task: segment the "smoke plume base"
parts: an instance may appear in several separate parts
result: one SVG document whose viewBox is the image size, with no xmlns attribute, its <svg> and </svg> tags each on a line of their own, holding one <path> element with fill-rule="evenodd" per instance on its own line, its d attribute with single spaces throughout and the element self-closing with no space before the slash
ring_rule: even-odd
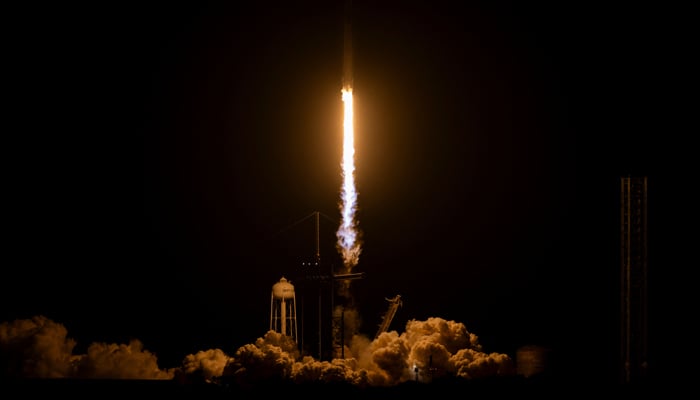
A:
<svg viewBox="0 0 700 400">
<path fill-rule="evenodd" d="M 297 384 L 346 384 L 358 387 L 388 387 L 411 381 L 425 382 L 452 377 L 470 380 L 498 376 L 511 376 L 515 371 L 512 359 L 506 354 L 484 352 L 476 335 L 468 331 L 463 324 L 438 318 L 430 318 L 424 321 L 412 320 L 406 323 L 405 332 L 389 331 L 372 340 L 363 335 L 354 335 L 345 347 L 345 358 L 321 361 L 300 354 L 296 342 L 289 337 L 270 330 L 252 343 L 239 347 L 232 356 L 219 349 L 210 349 L 187 355 L 178 367 L 162 369 L 158 366 L 156 355 L 146 350 L 140 341 L 134 340 L 127 344 L 92 343 L 85 354 L 73 354 L 76 342 L 68 336 L 64 326 L 43 316 L 37 316 L 29 319 L 0 323 L 0 347 L 3 357 L 2 374 L 8 378 L 21 378 L 133 379 L 195 381 L 234 384 L 242 388 L 257 386 L 271 382 Z"/>
</svg>

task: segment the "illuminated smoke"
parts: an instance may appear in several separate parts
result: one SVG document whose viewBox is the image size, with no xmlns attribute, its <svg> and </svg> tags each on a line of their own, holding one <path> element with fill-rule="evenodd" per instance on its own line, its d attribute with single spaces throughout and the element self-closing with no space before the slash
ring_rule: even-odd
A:
<svg viewBox="0 0 700 400">
<path fill-rule="evenodd" d="M 3 367 L 1 371 L 11 377 L 46 378 L 62 378 L 74 375 L 74 357 L 72 353 L 77 341 L 67 337 L 67 331 L 64 326 L 42 316 L 37 316 L 30 319 L 22 319 L 0 324 L 0 348 L 2 352 Z"/>
<path fill-rule="evenodd" d="M 415 380 L 427 383 L 443 377 L 456 377 L 468 380 L 500 376 L 513 376 L 515 372 L 514 361 L 506 354 L 485 352 L 476 335 L 468 331 L 464 324 L 439 318 L 430 318 L 424 321 L 408 320 L 403 333 L 392 331 L 383 332 L 374 340 L 359 334 L 353 336 L 346 344 L 346 357 L 323 361 L 301 355 L 294 340 L 290 337 L 271 330 L 254 342 L 239 347 L 231 357 L 219 349 L 203 350 L 185 357 L 181 366 L 168 369 L 159 368 L 154 354 L 144 349 L 141 342 L 133 340 L 128 344 L 93 343 L 88 348 L 87 354 L 74 355 L 75 340 L 68 338 L 66 327 L 40 315 L 29 319 L 0 323 L 0 377 L 132 379 L 182 379 L 186 381 L 215 383 L 225 380 L 243 387 L 255 387 L 273 382 L 288 382 L 297 384 L 318 383 L 345 383 L 360 387 L 388 387 Z"/>
<path fill-rule="evenodd" d="M 466 380 L 498 376 L 512 376 L 515 372 L 514 363 L 508 354 L 484 352 L 476 335 L 468 331 L 462 323 L 435 318 L 422 321 L 412 320 L 407 323 L 405 332 L 387 331 L 373 341 L 363 335 L 354 335 L 346 348 L 346 358 L 336 358 L 330 361 L 319 361 L 307 356 L 300 356 L 295 343 L 287 336 L 271 331 L 254 343 L 245 345 L 238 349 L 224 371 L 224 378 L 228 378 L 240 385 L 255 385 L 273 381 L 287 381 L 299 384 L 322 382 L 348 383 L 359 387 L 380 386 L 392 386 L 417 379 L 423 383 L 445 377 L 458 377 Z"/>
<path fill-rule="evenodd" d="M 154 354 L 144 349 L 143 344 L 135 339 L 126 344 L 91 343 L 86 354 L 72 354 L 76 344 L 75 340 L 67 336 L 67 328 L 43 316 L 36 316 L 29 319 L 20 319 L 10 322 L 0 323 L 0 373 L 9 377 L 36 378 L 133 379 L 170 379 L 174 377 L 175 370 L 163 370 L 158 367 L 157 358 Z"/>
<path fill-rule="evenodd" d="M 213 382 L 222 375 L 227 364 L 233 360 L 220 349 L 211 349 L 204 351 L 200 351 L 195 354 L 187 355 L 183 361 L 182 368 L 183 373 L 190 376 L 196 375 L 200 376 L 203 381 L 209 383 Z"/>
<path fill-rule="evenodd" d="M 359 233 L 355 214 L 357 209 L 357 193 L 354 178 L 355 165 L 354 164 L 354 156 L 355 152 L 354 145 L 353 106 L 353 95 L 351 87 L 347 86 L 342 89 L 342 99 L 344 103 L 344 113 L 343 132 L 344 132 L 342 165 L 342 174 L 343 180 L 341 190 L 341 202 L 340 206 L 341 216 L 341 223 L 337 232 L 338 246 L 342 256 L 345 269 L 345 272 L 349 272 L 358 263 L 361 250 L 359 238 Z"/>
</svg>

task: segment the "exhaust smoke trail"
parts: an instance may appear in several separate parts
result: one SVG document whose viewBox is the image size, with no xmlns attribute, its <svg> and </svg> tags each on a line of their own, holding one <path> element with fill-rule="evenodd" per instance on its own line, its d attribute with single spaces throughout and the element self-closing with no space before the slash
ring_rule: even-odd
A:
<svg viewBox="0 0 700 400">
<path fill-rule="evenodd" d="M 337 245 L 343 258 L 344 269 L 343 273 L 349 273 L 358 262 L 361 250 L 355 213 L 357 209 L 357 193 L 354 180 L 355 167 L 354 162 L 354 126 L 353 103 L 352 74 L 352 54 L 350 12 L 350 1 L 346 1 L 344 36 L 344 52 L 342 100 L 344 104 L 343 138 L 342 175 L 343 179 L 341 191 L 341 202 L 340 206 L 341 216 L 341 223 L 337 233 L 338 241 Z"/>
<path fill-rule="evenodd" d="M 342 99 L 344 106 L 343 128 L 342 179 L 340 211 L 341 211 L 341 222 L 337 232 L 337 247 L 343 259 L 342 269 L 334 276 L 338 277 L 351 273 L 353 269 L 358 263 L 361 250 L 356 218 L 357 204 L 357 192 L 354 179 L 355 166 L 353 92 L 351 14 L 351 0 L 346 0 L 344 18 L 344 48 L 342 94 Z M 332 322 L 333 348 L 333 359 L 345 359 L 346 338 L 356 337 L 360 323 L 357 312 L 354 308 L 354 302 L 350 287 L 351 279 L 338 278 L 337 283 Z"/>
<path fill-rule="evenodd" d="M 357 192 L 354 180 L 354 173 L 355 169 L 354 160 L 354 137 L 353 114 L 353 95 L 351 87 L 347 87 L 342 90 L 342 99 L 344 103 L 344 121 L 343 126 L 344 130 L 342 172 L 343 179 L 341 191 L 341 223 L 337 232 L 338 246 L 343 258 L 345 272 L 350 272 L 353 267 L 358 263 L 361 250 L 359 239 L 359 233 L 357 229 L 357 223 L 355 215 L 357 207 Z"/>
</svg>

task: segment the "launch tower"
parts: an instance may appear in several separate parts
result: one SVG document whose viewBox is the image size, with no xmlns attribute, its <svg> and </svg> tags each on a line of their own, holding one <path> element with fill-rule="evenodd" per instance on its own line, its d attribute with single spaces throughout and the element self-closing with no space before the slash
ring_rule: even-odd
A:
<svg viewBox="0 0 700 400">
<path fill-rule="evenodd" d="M 643 380 L 647 374 L 648 365 L 647 320 L 648 305 L 647 300 L 647 177 L 622 177 L 621 182 L 621 207 L 620 218 L 621 237 L 620 316 L 621 329 L 620 346 L 621 382 L 626 383 L 632 383 Z"/>
</svg>

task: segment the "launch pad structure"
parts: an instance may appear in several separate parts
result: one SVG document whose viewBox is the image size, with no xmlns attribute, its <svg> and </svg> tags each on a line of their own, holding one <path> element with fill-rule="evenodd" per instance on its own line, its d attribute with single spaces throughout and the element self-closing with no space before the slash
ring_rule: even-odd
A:
<svg viewBox="0 0 700 400">
<path fill-rule="evenodd" d="M 365 272 L 351 273 L 336 273 L 338 263 L 321 258 L 320 232 L 320 221 L 321 213 L 316 211 L 296 223 L 314 217 L 315 221 L 315 253 L 311 259 L 301 263 L 301 270 L 296 269 L 296 273 L 290 281 L 295 283 L 295 299 L 298 310 L 297 316 L 299 327 L 297 343 L 303 355 L 309 355 L 320 360 L 328 360 L 339 357 L 344 358 L 344 347 L 350 326 L 345 325 L 345 311 L 353 307 L 352 300 L 340 295 L 338 289 L 339 285 L 347 285 L 349 281 L 365 279 Z"/>
<path fill-rule="evenodd" d="M 364 273 L 353 273 L 352 269 L 357 265 L 360 252 L 355 216 L 357 195 L 354 180 L 354 151 L 353 94 L 352 4 L 351 0 L 345 0 L 343 19 L 343 31 L 342 100 L 344 105 L 342 173 L 341 198 L 341 213 L 342 219 L 336 234 L 338 240 L 336 248 L 342 253 L 341 269 L 342 273 L 337 273 L 332 263 L 321 262 L 320 252 L 320 212 L 314 212 L 316 224 L 316 250 L 314 259 L 308 263 L 303 263 L 305 269 L 297 281 L 301 290 L 299 298 L 301 302 L 301 332 L 298 343 L 302 354 L 309 353 L 305 339 L 309 332 L 305 328 L 310 319 L 306 312 L 309 311 L 314 321 L 317 347 L 316 357 L 320 360 L 344 357 L 345 339 L 348 334 L 355 334 L 351 331 L 357 328 L 357 324 L 346 325 L 346 310 L 354 308 L 354 301 L 349 282 L 364 278 Z M 317 304 L 313 311 L 305 307 L 305 301 L 313 298 Z"/>
<path fill-rule="evenodd" d="M 648 375 L 648 321 L 647 282 L 648 278 L 647 263 L 647 177 L 622 177 L 620 184 L 620 237 L 621 241 L 620 254 L 620 377 L 622 383 L 632 383 L 643 381 Z"/>
</svg>

